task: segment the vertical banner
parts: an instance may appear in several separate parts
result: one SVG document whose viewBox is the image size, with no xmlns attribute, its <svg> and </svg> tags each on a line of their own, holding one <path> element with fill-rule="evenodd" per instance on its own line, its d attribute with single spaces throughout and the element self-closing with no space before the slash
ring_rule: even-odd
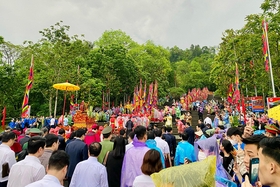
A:
<svg viewBox="0 0 280 187">
<path fill-rule="evenodd" d="M 6 113 L 6 108 L 5 106 L 2 112 L 2 128 L 4 131 L 5 127 Z"/>
<path fill-rule="evenodd" d="M 251 97 L 252 105 L 252 112 L 264 112 L 264 107 L 263 98 L 262 96 L 259 96 L 255 97 Z"/>
<path fill-rule="evenodd" d="M 276 106 L 280 105 L 280 97 L 268 97 L 267 100 L 267 105 L 268 109 L 270 109 Z"/>
<path fill-rule="evenodd" d="M 22 106 L 22 112 L 21 117 L 24 118 L 28 116 L 28 112 L 29 106 L 28 104 L 29 100 L 29 93 L 32 87 L 33 83 L 33 80 L 34 76 L 33 78 L 34 65 L 34 61 L 33 54 L 31 58 L 31 63 L 28 79 L 28 83 L 26 87 L 26 91 L 25 92 L 23 101 Z"/>
</svg>

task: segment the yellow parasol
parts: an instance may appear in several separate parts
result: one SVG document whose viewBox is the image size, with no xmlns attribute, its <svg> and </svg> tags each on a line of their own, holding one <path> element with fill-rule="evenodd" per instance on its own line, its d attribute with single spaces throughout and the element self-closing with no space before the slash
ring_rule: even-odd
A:
<svg viewBox="0 0 280 187">
<path fill-rule="evenodd" d="M 80 90 L 80 87 L 70 83 L 66 82 L 64 83 L 58 83 L 53 85 L 53 89 L 54 88 L 58 90 L 69 91 L 75 91 Z M 65 107 L 66 97 L 66 92 L 64 95 L 64 99 L 63 112 L 62 114 L 64 118 Z"/>
<path fill-rule="evenodd" d="M 63 83 L 58 83 L 53 85 L 54 88 L 59 90 L 70 91 L 75 91 L 80 90 L 80 87 L 67 82 Z"/>
</svg>

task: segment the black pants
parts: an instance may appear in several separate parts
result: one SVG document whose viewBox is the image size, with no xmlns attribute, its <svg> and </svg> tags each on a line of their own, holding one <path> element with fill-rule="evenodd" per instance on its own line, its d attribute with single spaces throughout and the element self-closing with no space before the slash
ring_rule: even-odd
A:
<svg viewBox="0 0 280 187">
<path fill-rule="evenodd" d="M 204 121 L 203 120 L 203 114 L 201 113 L 198 114 L 200 120 Z"/>
<path fill-rule="evenodd" d="M 8 181 L 4 181 L 6 182 L 0 182 L 0 187 L 7 187 L 7 185 Z"/>
</svg>

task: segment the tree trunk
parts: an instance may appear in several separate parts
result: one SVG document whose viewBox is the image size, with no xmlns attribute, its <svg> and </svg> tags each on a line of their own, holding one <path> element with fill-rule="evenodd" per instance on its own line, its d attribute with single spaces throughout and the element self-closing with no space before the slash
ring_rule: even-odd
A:
<svg viewBox="0 0 280 187">
<path fill-rule="evenodd" d="M 110 109 L 110 100 L 111 102 L 110 97 L 110 88 L 109 90 L 109 98 L 108 109 Z"/>
<path fill-rule="evenodd" d="M 54 117 L 56 117 L 57 108 L 57 104 L 58 94 L 58 90 L 56 90 L 56 94 L 55 103 L 54 113 Z"/>
<path fill-rule="evenodd" d="M 51 116 L 52 110 L 52 96 L 50 94 L 49 103 L 49 116 Z"/>
</svg>

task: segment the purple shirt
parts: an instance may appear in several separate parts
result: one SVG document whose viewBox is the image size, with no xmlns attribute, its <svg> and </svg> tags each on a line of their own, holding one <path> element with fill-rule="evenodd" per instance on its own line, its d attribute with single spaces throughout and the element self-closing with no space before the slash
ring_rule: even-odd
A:
<svg viewBox="0 0 280 187">
<path fill-rule="evenodd" d="M 141 168 L 143 160 L 145 154 L 149 149 L 144 142 L 140 142 L 135 136 L 133 140 L 133 147 L 129 148 L 125 154 L 122 167 L 121 178 L 121 187 L 132 187 L 134 179 L 138 176 L 143 174 L 142 173 Z"/>
</svg>

